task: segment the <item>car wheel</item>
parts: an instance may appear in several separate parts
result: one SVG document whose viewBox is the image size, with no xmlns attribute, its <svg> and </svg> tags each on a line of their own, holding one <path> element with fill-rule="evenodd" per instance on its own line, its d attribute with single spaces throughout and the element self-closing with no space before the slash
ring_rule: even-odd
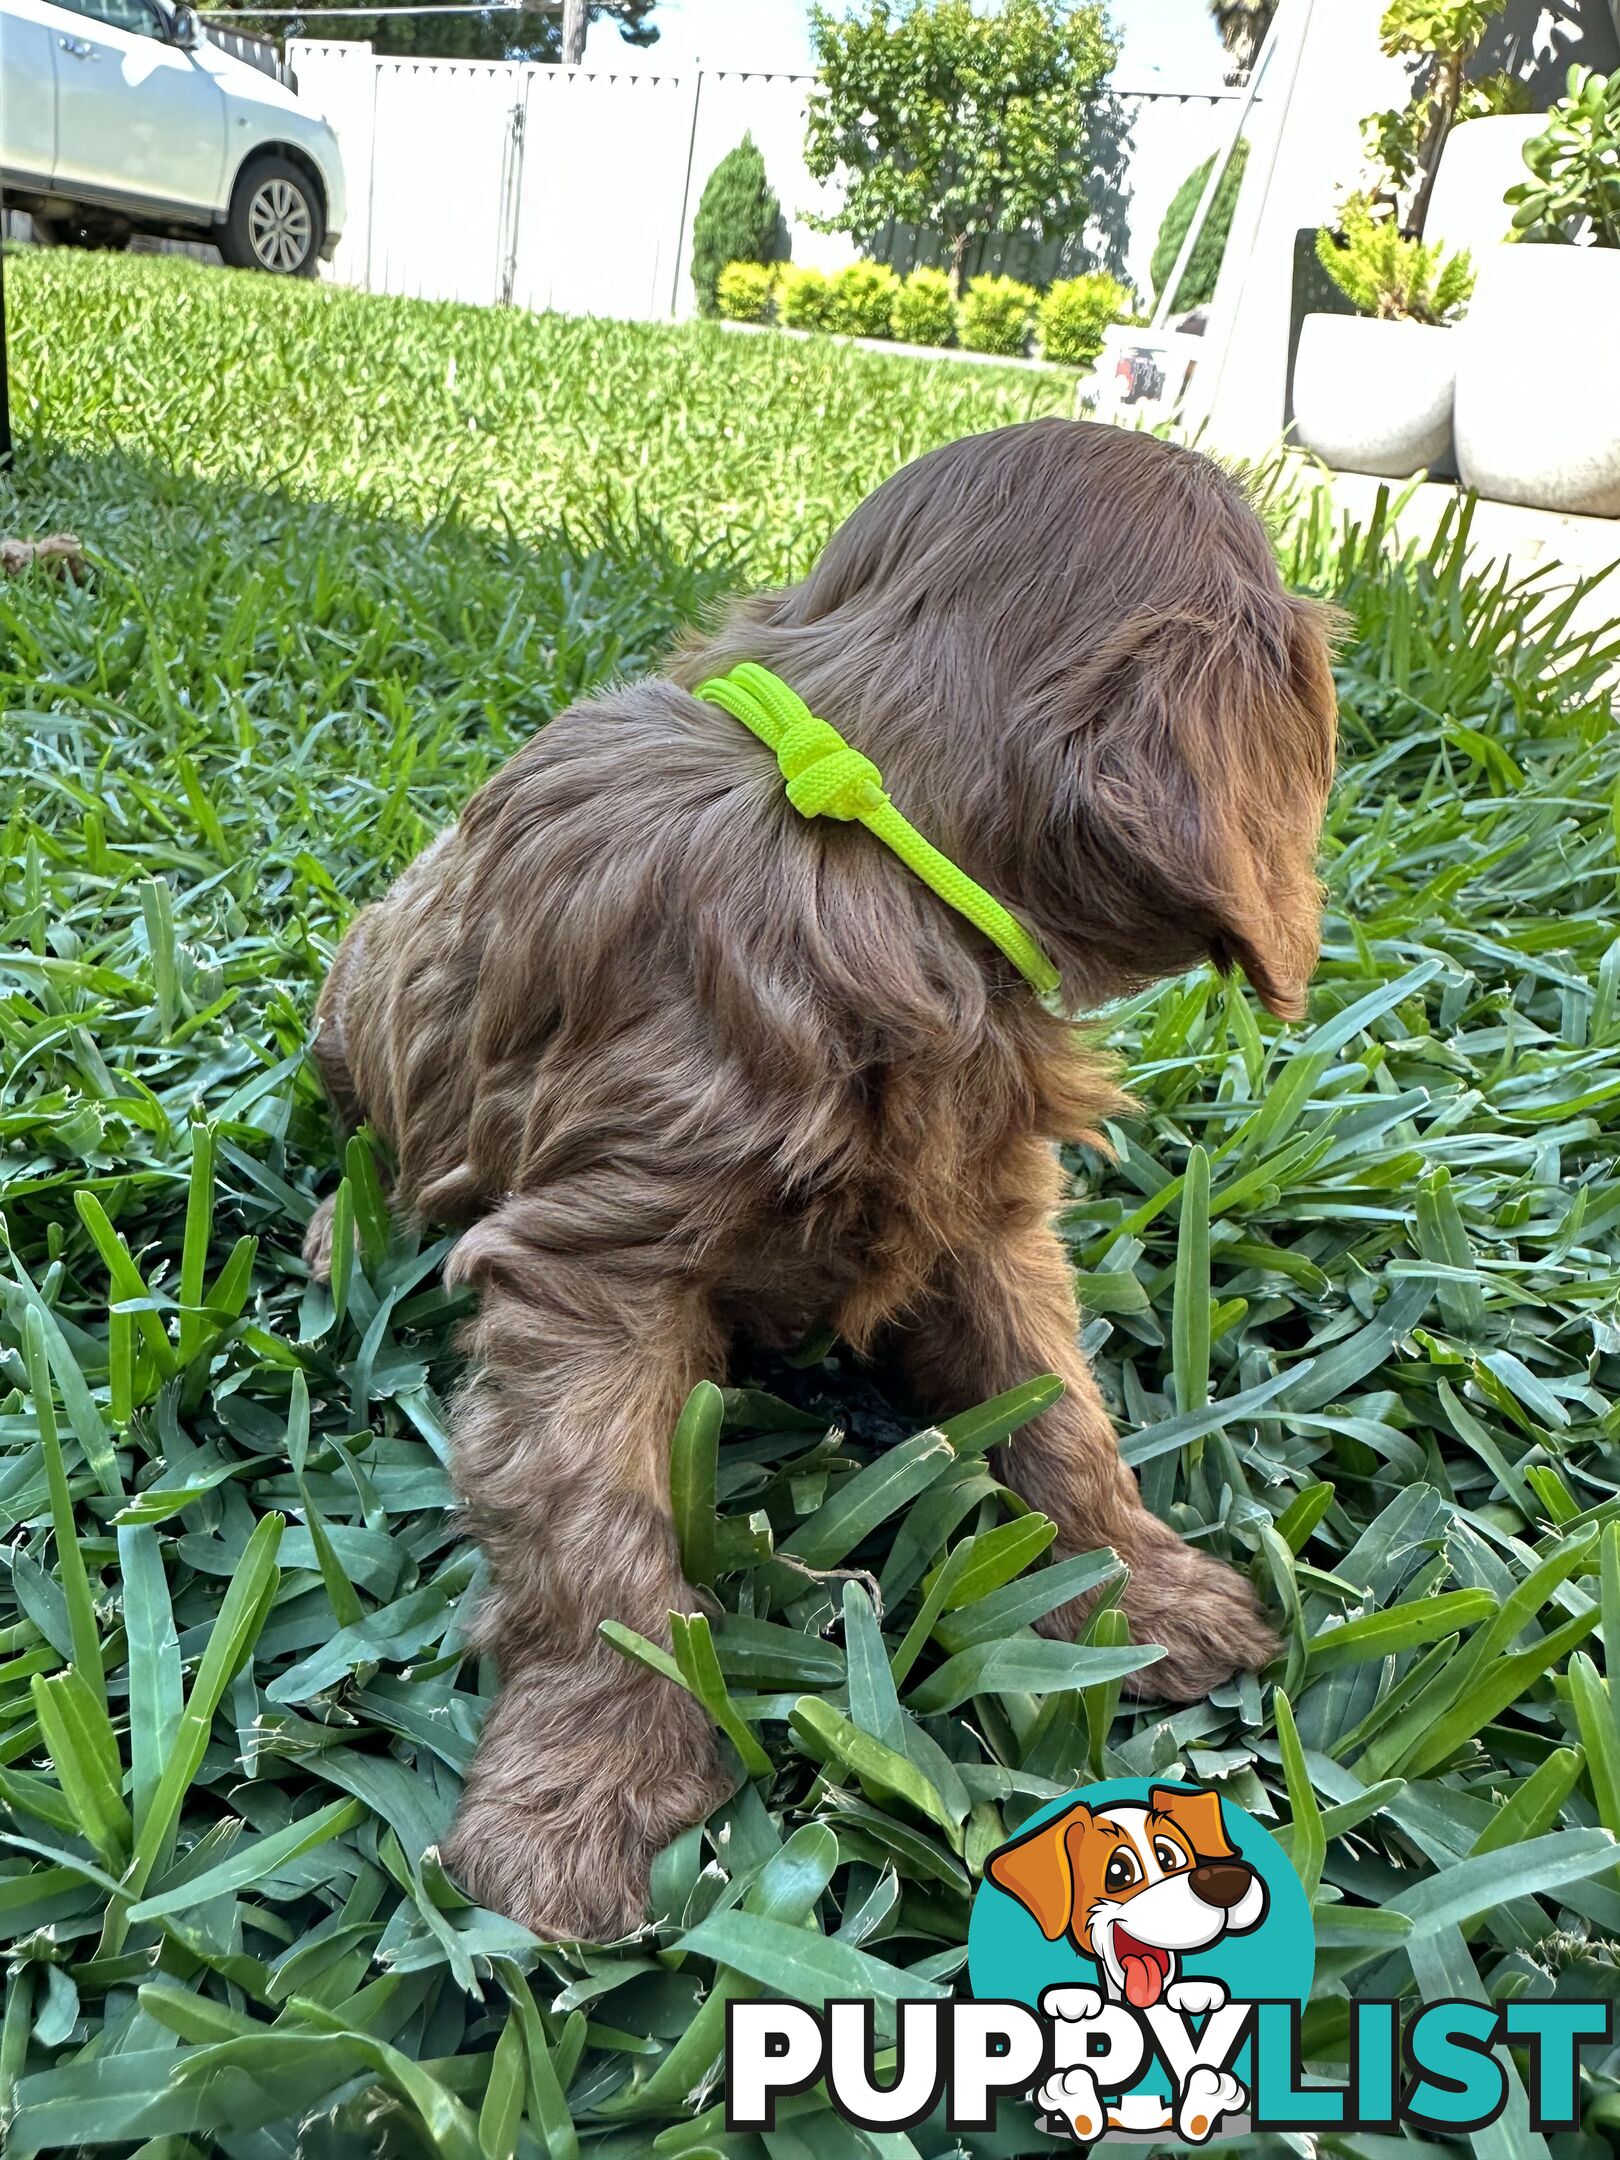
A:
<svg viewBox="0 0 1620 2160">
<path fill-rule="evenodd" d="M 221 252 L 231 265 L 282 276 L 315 276 L 324 235 L 324 218 L 318 190 L 305 173 L 284 158 L 272 156 L 252 161 L 238 177 L 221 242 Z"/>
</svg>

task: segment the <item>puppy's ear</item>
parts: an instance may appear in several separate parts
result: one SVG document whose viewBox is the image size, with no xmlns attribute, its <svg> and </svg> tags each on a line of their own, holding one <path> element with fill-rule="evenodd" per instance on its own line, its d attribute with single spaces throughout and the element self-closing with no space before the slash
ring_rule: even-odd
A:
<svg viewBox="0 0 1620 2160">
<path fill-rule="evenodd" d="M 1238 765 L 1242 788 L 1231 810 L 1244 863 L 1253 876 L 1234 924 L 1234 956 L 1267 1007 L 1281 1018 L 1302 1018 L 1319 950 L 1321 890 L 1315 869 L 1321 826 L 1333 778 L 1336 751 L 1337 697 L 1330 659 L 1337 617 L 1320 605 L 1291 597 L 1279 668 L 1238 671 L 1248 724 Z"/>
<path fill-rule="evenodd" d="M 1149 1796 L 1149 1807 L 1153 1812 L 1168 1817 L 1183 1832 L 1198 1860 L 1216 1860 L 1234 1857 L 1236 1852 L 1227 1835 L 1218 1794 L 1205 1791 L 1190 1794 L 1163 1787 L 1152 1787 Z"/>
<path fill-rule="evenodd" d="M 1057 1941 L 1068 1929 L 1076 1902 L 1069 1836 L 1082 1839 L 1093 1818 L 1086 1803 L 1077 1803 L 1057 1817 L 994 1852 L 985 1866 L 989 1879 L 1032 1913 L 1048 1941 Z"/>
<path fill-rule="evenodd" d="M 1178 620 L 1125 625 L 1078 685 L 1085 722 L 1077 737 L 1080 838 L 1103 879 L 1093 890 L 1099 907 L 1111 906 L 1122 959 L 1149 973 L 1175 972 L 1203 953 L 1219 966 L 1240 965 L 1267 1007 L 1283 1018 L 1300 1017 L 1319 946 L 1319 896 L 1314 859 L 1333 766 L 1336 708 L 1325 616 L 1307 603 L 1278 595 L 1263 625 Z"/>
</svg>

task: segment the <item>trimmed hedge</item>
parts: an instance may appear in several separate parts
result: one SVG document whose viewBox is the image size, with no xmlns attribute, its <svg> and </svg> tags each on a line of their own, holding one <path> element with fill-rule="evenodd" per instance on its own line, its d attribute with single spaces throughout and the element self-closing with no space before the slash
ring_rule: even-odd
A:
<svg viewBox="0 0 1620 2160">
<path fill-rule="evenodd" d="M 789 328 L 944 347 L 957 339 L 967 351 L 1005 357 L 1024 356 L 1037 329 L 1042 357 L 1065 365 L 1089 366 L 1097 357 L 1107 325 L 1130 318 L 1134 295 L 1108 273 L 1089 273 L 1055 283 L 1045 295 L 1008 276 L 983 276 L 971 282 L 960 304 L 954 300 L 946 273 L 923 265 L 902 279 L 887 265 L 862 260 L 831 275 L 813 267 L 735 262 L 725 266 L 717 282 L 717 305 L 723 318 L 748 323 L 778 322 Z"/>
<path fill-rule="evenodd" d="M 1129 319 L 1133 309 L 1133 297 L 1128 288 L 1107 273 L 1090 273 L 1053 283 L 1039 304 L 1038 333 L 1043 358 L 1069 365 L 1090 367 L 1101 350 L 1105 331 L 1111 324 Z"/>
<path fill-rule="evenodd" d="M 717 281 L 718 314 L 725 319 L 750 323 L 764 323 L 771 318 L 778 280 L 776 265 L 739 261 L 726 264 Z"/>
<path fill-rule="evenodd" d="M 884 339 L 892 335 L 891 318 L 894 296 L 901 282 L 896 272 L 886 264 L 858 260 L 837 273 L 832 279 L 827 327 L 839 333 Z"/>
<path fill-rule="evenodd" d="M 810 266 L 793 266 L 783 272 L 778 282 L 777 301 L 777 318 L 788 327 L 813 331 L 831 329 L 833 301 L 832 282 L 825 273 Z"/>
<path fill-rule="evenodd" d="M 899 282 L 891 307 L 891 331 L 896 339 L 922 345 L 945 346 L 954 341 L 956 325 L 956 304 L 947 272 L 930 266 L 918 266 Z"/>
<path fill-rule="evenodd" d="M 1027 351 L 1041 298 L 1033 287 L 1005 275 L 987 275 L 974 279 L 967 288 L 958 312 L 958 334 L 963 350 L 1006 357 L 1023 356 Z"/>
</svg>

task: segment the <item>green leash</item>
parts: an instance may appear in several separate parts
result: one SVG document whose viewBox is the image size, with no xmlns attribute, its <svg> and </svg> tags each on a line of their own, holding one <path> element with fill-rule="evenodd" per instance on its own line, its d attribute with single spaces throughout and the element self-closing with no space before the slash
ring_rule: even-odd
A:
<svg viewBox="0 0 1620 2160">
<path fill-rule="evenodd" d="M 890 849 L 941 899 L 963 916 L 996 945 L 1040 995 L 1048 994 L 1058 986 L 1060 973 L 1034 939 L 996 899 L 927 841 L 888 799 L 878 767 L 848 743 L 833 725 L 815 716 L 785 682 L 759 664 L 745 662 L 699 685 L 695 695 L 726 710 L 775 753 L 790 803 L 803 816 L 859 822 Z"/>
</svg>

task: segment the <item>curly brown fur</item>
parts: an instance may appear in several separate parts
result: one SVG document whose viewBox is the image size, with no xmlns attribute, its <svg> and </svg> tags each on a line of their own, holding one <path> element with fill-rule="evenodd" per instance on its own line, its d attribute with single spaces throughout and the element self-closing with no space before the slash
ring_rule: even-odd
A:
<svg viewBox="0 0 1620 2160">
<path fill-rule="evenodd" d="M 320 1003 L 317 1052 L 339 1105 L 370 1117 L 395 1148 L 399 1201 L 421 1217 L 468 1225 L 450 1270 L 482 1294 L 456 1419 L 457 1481 L 494 1567 L 486 1634 L 505 1679 L 469 1780 L 451 1855 L 472 1893 L 546 1932 L 608 1936 L 640 1917 L 650 1855 L 726 1791 L 707 1721 L 680 1690 L 618 1659 L 597 1634 L 610 1615 L 665 1643 L 669 1610 L 695 1610 L 669 1522 L 666 1440 L 689 1387 L 721 1372 L 737 1326 L 788 1338 L 820 1315 L 859 1349 L 891 1330 L 923 1407 L 943 1415 L 1046 1369 L 1063 1375 L 1067 1395 L 1004 1451 L 1003 1476 L 1059 1524 L 1059 1552 L 1114 1546 L 1132 1569 L 1123 1604 L 1136 1638 L 1166 1647 L 1143 1686 L 1187 1701 L 1274 1648 L 1247 1582 L 1186 1545 L 1142 1507 L 1080 1350 L 1069 1266 L 1048 1222 L 1060 1189 L 1053 1142 L 1088 1137 L 1121 1100 L 1104 1065 L 986 942 L 861 828 L 798 819 L 768 751 L 692 688 L 746 657 L 770 667 L 880 765 L 895 801 L 932 840 L 1023 917 L 1060 965 L 1070 1010 L 1206 960 L 1241 965 L 1274 1012 L 1298 1015 L 1318 945 L 1314 851 L 1333 761 L 1334 697 L 1323 616 L 1282 589 L 1262 530 L 1235 483 L 1207 460 L 1140 434 L 1046 420 L 951 445 L 904 469 L 854 512 L 800 586 L 747 598 L 673 657 L 666 678 L 616 686 L 564 713 L 523 749 L 345 939 Z"/>
</svg>

